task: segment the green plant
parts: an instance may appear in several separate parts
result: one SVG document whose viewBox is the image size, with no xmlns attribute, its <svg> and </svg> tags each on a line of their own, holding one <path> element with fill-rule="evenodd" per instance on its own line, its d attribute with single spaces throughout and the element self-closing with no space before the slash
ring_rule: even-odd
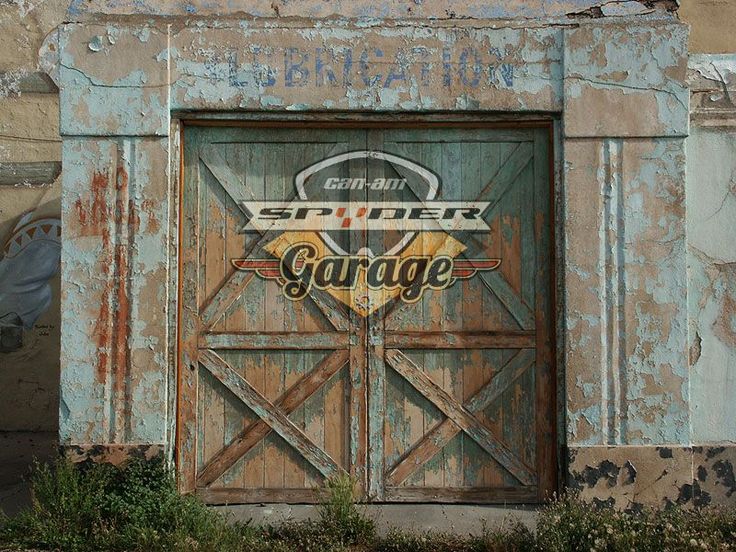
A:
<svg viewBox="0 0 736 552">
<path fill-rule="evenodd" d="M 672 552 L 702 550 L 714 551 L 735 549 L 736 541 L 736 511 L 717 508 L 687 509 L 675 505 L 662 509 L 645 509 L 633 512 L 623 512 L 607 507 L 583 502 L 574 494 L 567 494 L 552 502 L 542 510 L 537 527 L 537 549 L 552 552 L 576 552 L 580 550 L 615 552 L 660 552 L 664 550 Z"/>
<path fill-rule="evenodd" d="M 374 550 L 378 552 L 529 552 L 535 550 L 535 540 L 534 535 L 523 523 L 514 520 L 510 521 L 492 529 L 484 526 L 480 536 L 464 536 L 451 533 L 435 532 L 430 532 L 422 534 L 410 533 L 394 530 L 389 532 L 387 536 L 377 541 Z"/>
<path fill-rule="evenodd" d="M 323 496 L 318 508 L 320 522 L 327 532 L 340 541 L 342 545 L 368 544 L 375 539 L 375 523 L 358 510 L 355 493 L 356 481 L 346 474 L 342 474 L 327 480 L 322 491 Z"/>
<path fill-rule="evenodd" d="M 115 551 L 212 550 L 241 550 L 246 543 L 258 545 L 259 531 L 246 525 L 232 526 L 222 517 L 193 497 L 178 495 L 173 474 L 162 460 L 134 460 L 120 468 L 105 464 L 74 465 L 60 458 L 52 465 L 36 465 L 32 479 L 32 507 L 15 518 L 5 521 L 0 532 L 0 539 L 11 546 L 52 549 L 74 552 L 105 550 Z"/>
<path fill-rule="evenodd" d="M 523 523 L 517 519 L 512 518 L 508 518 L 499 526 L 491 528 L 484 525 L 481 536 L 472 540 L 475 544 L 473 550 L 485 552 L 528 552 L 536 549 L 536 541 L 535 534 Z"/>
<path fill-rule="evenodd" d="M 391 530 L 388 535 L 377 542 L 374 550 L 378 552 L 471 552 L 470 543 L 467 538 L 449 533 L 431 532 L 424 534 L 407 533 L 401 531 Z"/>
<path fill-rule="evenodd" d="M 563 495 L 541 510 L 535 533 L 519 522 L 511 520 L 493 528 L 484 527 L 479 536 L 468 536 L 438 532 L 416 533 L 395 530 L 379 539 L 372 521 L 364 516 L 355 502 L 355 481 L 346 476 L 329 479 L 323 488 L 318 518 L 310 521 L 286 523 L 277 527 L 260 527 L 249 524 L 230 524 L 224 517 L 195 498 L 178 494 L 173 473 L 162 460 L 133 460 L 123 467 L 92 464 L 74 465 L 61 459 L 51 465 L 36 465 L 32 481 L 33 504 L 29 510 L 12 519 L 0 518 L 0 543 L 5 546 L 75 552 L 109 551 L 290 552 L 628 552 L 693 552 L 697 550 L 720 551 L 736 549 L 736 510 L 723 508 L 688 509 L 677 506 L 631 512 L 620 512 L 608 507 L 586 503 L 573 494 Z"/>
<path fill-rule="evenodd" d="M 324 487 L 319 489 L 321 501 L 318 506 L 319 518 L 315 520 L 286 523 L 278 527 L 270 527 L 269 532 L 271 542 L 280 542 L 289 546 L 288 550 L 297 550 L 301 552 L 334 552 L 341 551 L 354 547 L 370 548 L 375 539 L 375 524 L 360 512 L 355 502 L 355 480 L 344 474 L 327 480 Z"/>
</svg>

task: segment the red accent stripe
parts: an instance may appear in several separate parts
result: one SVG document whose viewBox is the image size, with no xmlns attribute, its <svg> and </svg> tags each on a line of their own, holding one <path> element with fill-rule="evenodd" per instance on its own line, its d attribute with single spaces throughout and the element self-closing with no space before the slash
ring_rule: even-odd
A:
<svg viewBox="0 0 736 552">
<path fill-rule="evenodd" d="M 275 268 L 278 269 L 279 265 L 279 261 L 275 260 L 259 259 L 239 259 L 233 261 L 233 264 L 239 268 L 250 270 L 267 269 L 271 269 Z"/>
<path fill-rule="evenodd" d="M 454 264 L 456 268 L 464 268 L 462 269 L 470 268 L 478 270 L 488 270 L 496 268 L 500 265 L 501 261 L 500 259 L 479 259 L 477 260 L 457 260 Z"/>
<path fill-rule="evenodd" d="M 231 261 L 235 267 L 242 270 L 262 271 L 264 273 L 271 271 L 275 271 L 276 274 L 280 274 L 280 260 L 264 259 L 235 259 Z M 301 269 L 303 267 L 304 263 L 303 259 L 297 259 L 295 264 L 297 269 Z"/>
</svg>

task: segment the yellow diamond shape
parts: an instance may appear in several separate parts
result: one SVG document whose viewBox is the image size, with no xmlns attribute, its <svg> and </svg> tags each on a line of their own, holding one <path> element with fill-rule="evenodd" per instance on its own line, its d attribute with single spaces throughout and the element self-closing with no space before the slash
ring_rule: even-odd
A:
<svg viewBox="0 0 736 552">
<path fill-rule="evenodd" d="M 401 288 L 387 289 L 370 289 L 366 284 L 364 271 L 360 271 L 355 289 L 348 290 L 338 289 L 326 289 L 328 293 L 360 315 L 366 317 L 396 297 L 401 293 Z M 415 238 L 399 255 L 400 259 L 415 256 L 445 256 L 454 258 L 467 248 L 458 241 L 447 234 L 440 232 L 421 232 Z M 288 248 L 297 243 L 309 243 L 316 248 L 318 258 L 333 255 L 316 232 L 285 232 L 264 247 L 265 250 L 280 259 Z"/>
</svg>

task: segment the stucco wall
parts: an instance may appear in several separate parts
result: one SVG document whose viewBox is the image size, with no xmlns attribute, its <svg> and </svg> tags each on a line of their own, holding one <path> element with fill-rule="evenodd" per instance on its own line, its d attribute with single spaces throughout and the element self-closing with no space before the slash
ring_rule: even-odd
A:
<svg viewBox="0 0 736 552">
<path fill-rule="evenodd" d="M 692 93 L 691 133 L 687 142 L 688 169 L 687 176 L 687 215 L 689 286 L 689 310 L 693 440 L 697 442 L 736 442 L 736 407 L 732 398 L 736 395 L 736 240 L 736 108 L 732 99 L 736 94 L 736 55 L 692 55 L 690 59 L 690 85 Z"/>
<path fill-rule="evenodd" d="M 681 6 L 679 12 L 680 18 L 691 26 L 690 43 L 690 53 L 708 53 L 719 54 L 736 52 L 736 35 L 733 31 L 733 25 L 736 20 L 736 3 L 732 0 L 681 0 Z"/>
<path fill-rule="evenodd" d="M 691 335 L 693 434 L 695 441 L 736 441 L 736 358 L 736 239 L 736 129 L 710 129 L 697 125 L 692 128 L 688 143 L 687 207 L 688 211 L 688 249 L 690 276 L 689 294 Z"/>
</svg>

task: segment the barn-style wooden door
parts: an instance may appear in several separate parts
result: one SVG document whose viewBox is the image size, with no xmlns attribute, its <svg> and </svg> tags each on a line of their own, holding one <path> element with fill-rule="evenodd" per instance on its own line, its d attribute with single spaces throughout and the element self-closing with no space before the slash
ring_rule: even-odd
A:
<svg viewBox="0 0 736 552">
<path fill-rule="evenodd" d="M 493 129 L 469 126 L 424 125 L 420 128 L 210 127 L 187 125 L 184 136 L 180 263 L 178 466 L 182 490 L 198 492 L 208 502 L 311 502 L 324 478 L 345 472 L 353 476 L 365 501 L 535 502 L 554 489 L 556 476 L 551 279 L 552 258 L 548 128 Z M 451 277 L 406 294 L 390 279 L 370 285 L 369 266 L 386 261 L 435 263 L 435 273 L 451 265 Z M 312 252 L 315 259 L 354 259 L 365 282 L 336 288 L 334 271 L 321 274 L 306 252 L 288 271 L 281 262 L 295 246 Z M 262 202 L 282 202 L 264 223 L 249 223 L 255 210 L 276 207 Z M 291 279 L 311 282 L 297 300 L 288 294 L 287 285 Z M 457 215 L 456 210 L 470 202 L 483 206 L 481 214 Z M 276 222 L 300 206 L 314 210 Z M 386 276 L 388 263 L 371 274 Z M 417 270 L 405 267 L 404 277 L 416 276 Z M 453 223 L 437 223 L 444 216 Z"/>
</svg>

